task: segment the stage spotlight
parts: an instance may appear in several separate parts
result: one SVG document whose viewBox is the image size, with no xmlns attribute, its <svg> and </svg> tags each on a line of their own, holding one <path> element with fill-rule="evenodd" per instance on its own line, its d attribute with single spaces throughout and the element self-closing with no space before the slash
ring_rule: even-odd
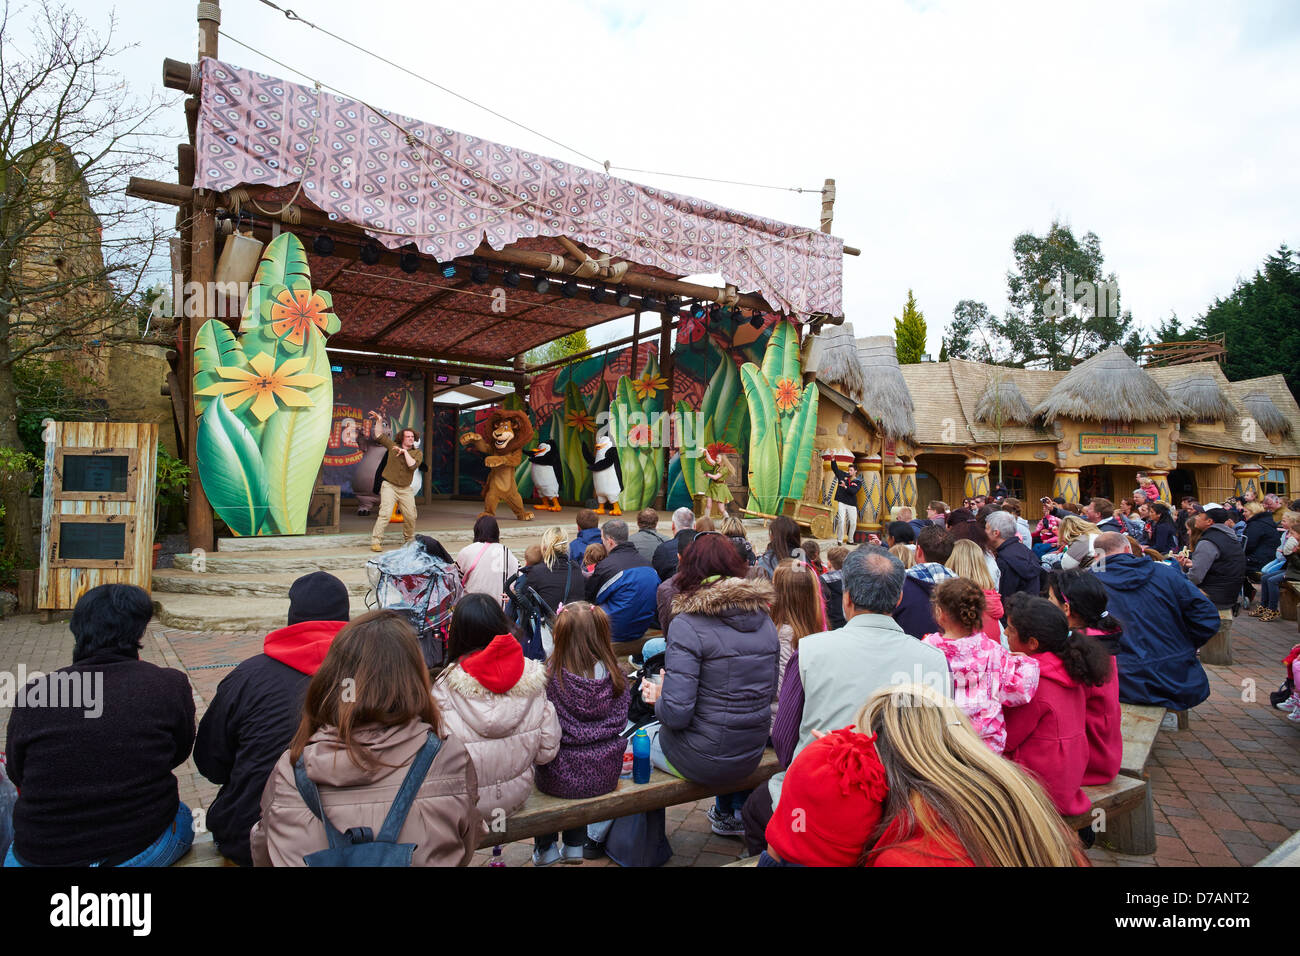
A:
<svg viewBox="0 0 1300 956">
<path fill-rule="evenodd" d="M 667 299 L 664 305 L 664 314 L 677 315 L 680 311 L 682 307 L 681 301 L 674 297 Z"/>
<path fill-rule="evenodd" d="M 335 250 L 335 241 L 326 233 L 322 232 L 313 238 L 313 251 L 316 255 L 325 256 L 331 256 Z"/>
<path fill-rule="evenodd" d="M 749 321 L 751 326 L 756 329 L 761 329 L 764 323 L 764 318 L 757 312 L 753 312 Z"/>
<path fill-rule="evenodd" d="M 398 374 L 396 371 L 391 370 L 387 370 L 385 373 L 385 377 L 390 378 L 396 378 Z"/>
<path fill-rule="evenodd" d="M 463 375 L 459 377 L 459 385 L 466 385 L 470 384 L 474 381 L 471 377 Z"/>
<path fill-rule="evenodd" d="M 617 292 L 616 301 L 617 305 L 621 308 L 625 308 L 629 307 L 632 300 L 631 294 L 625 289 L 621 289 Z"/>
<path fill-rule="evenodd" d="M 597 286 L 593 286 L 589 292 L 589 297 L 590 301 L 596 304 L 604 304 L 606 297 L 606 291 L 603 287 Z"/>
<path fill-rule="evenodd" d="M 380 261 L 381 255 L 381 250 L 377 245 L 372 242 L 361 247 L 360 254 L 360 258 L 363 263 L 369 266 L 374 266 Z"/>
<path fill-rule="evenodd" d="M 414 251 L 407 251 L 402 253 L 399 259 L 399 266 L 402 271 L 409 274 L 413 274 L 419 270 L 419 255 Z"/>
<path fill-rule="evenodd" d="M 487 282 L 490 276 L 490 272 L 487 266 L 480 264 L 476 264 L 471 271 L 471 277 L 472 281 L 478 284 L 482 284 Z"/>
<path fill-rule="evenodd" d="M 486 379 L 481 383 L 486 387 L 491 388 L 495 386 L 495 380 Z"/>
<path fill-rule="evenodd" d="M 700 302 L 695 302 L 692 307 L 692 316 L 696 319 L 702 319 L 705 317 L 707 310 L 705 305 Z"/>
<path fill-rule="evenodd" d="M 520 285 L 521 277 L 519 272 L 512 268 L 504 274 L 503 280 L 505 285 L 511 288 L 516 288 Z"/>
<path fill-rule="evenodd" d="M 443 374 L 439 374 L 435 376 L 435 382 L 439 384 L 444 384 L 449 383 L 450 379 L 448 375 Z"/>
<path fill-rule="evenodd" d="M 574 280 L 569 280 L 562 285 L 561 293 L 564 298 L 569 299 L 576 297 L 578 290 L 578 284 Z"/>
<path fill-rule="evenodd" d="M 715 304 L 708 309 L 709 324 L 716 325 L 720 324 L 722 317 L 722 306 Z"/>
<path fill-rule="evenodd" d="M 534 282 L 534 290 L 539 294 L 544 294 L 548 292 L 551 284 L 549 279 L 544 276 L 538 276 Z"/>
</svg>

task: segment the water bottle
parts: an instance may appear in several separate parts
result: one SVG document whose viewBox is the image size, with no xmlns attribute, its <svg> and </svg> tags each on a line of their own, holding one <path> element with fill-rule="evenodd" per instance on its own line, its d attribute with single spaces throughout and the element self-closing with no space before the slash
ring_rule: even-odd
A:
<svg viewBox="0 0 1300 956">
<path fill-rule="evenodd" d="M 502 857 L 502 848 L 500 844 L 493 846 L 492 853 L 492 857 L 488 865 L 493 868 L 500 867 L 505 867 L 506 863 Z"/>
<path fill-rule="evenodd" d="M 650 739 L 644 728 L 639 728 L 634 735 L 632 744 L 633 748 L 633 779 L 635 784 L 643 784 L 648 783 L 651 775 L 650 746 Z"/>
</svg>

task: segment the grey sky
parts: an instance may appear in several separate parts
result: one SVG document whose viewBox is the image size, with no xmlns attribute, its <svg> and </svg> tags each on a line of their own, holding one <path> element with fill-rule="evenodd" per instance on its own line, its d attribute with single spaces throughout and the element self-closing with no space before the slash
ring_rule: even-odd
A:
<svg viewBox="0 0 1300 956">
<path fill-rule="evenodd" d="M 1119 275 L 1124 306 L 1146 327 L 1175 310 L 1184 321 L 1198 315 L 1282 242 L 1300 247 L 1300 69 L 1300 4 L 1283 2 L 1050 4 L 925 2 L 835 3 L 598 2 L 505 0 L 474 6 L 376 0 L 286 0 L 299 14 L 585 152 L 621 166 L 788 186 L 819 187 L 827 175 L 838 179 L 835 232 L 864 253 L 845 260 L 844 306 L 858 334 L 890 333 L 910 286 L 928 319 L 932 353 L 958 299 L 974 297 L 1001 311 L 1012 238 L 1021 231 L 1044 232 L 1055 217 L 1100 236 L 1107 268 Z M 252 0 L 222 0 L 224 31 L 369 103 L 575 162 L 579 157 L 348 49 Z M 120 36 L 140 43 L 121 63 L 133 87 L 159 88 L 163 57 L 195 57 L 194 4 L 131 0 L 118 4 Z M 632 178 L 795 223 L 816 224 L 820 196 L 637 175 Z M 282 76 L 288 72 L 221 38 L 221 58 Z M 74 5 L 95 24 L 104 23 L 106 5 L 80 0 Z M 173 132 L 183 128 L 178 99 Z"/>
</svg>

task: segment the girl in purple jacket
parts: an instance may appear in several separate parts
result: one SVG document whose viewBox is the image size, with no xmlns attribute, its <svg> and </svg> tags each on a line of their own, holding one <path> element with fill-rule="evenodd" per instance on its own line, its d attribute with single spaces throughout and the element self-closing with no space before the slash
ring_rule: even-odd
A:
<svg viewBox="0 0 1300 956">
<path fill-rule="evenodd" d="M 611 624 L 603 609 L 582 601 L 562 607 L 554 628 L 554 647 L 547 664 L 547 696 L 555 708 L 562 734 L 559 752 L 552 762 L 536 768 L 535 784 L 541 792 L 566 799 L 600 796 L 616 788 L 622 769 L 626 740 L 620 735 L 627 723 L 630 684 L 619 667 L 611 643 Z M 543 866 L 556 862 L 581 863 L 586 832 L 585 826 L 563 831 L 563 848 L 557 850 L 555 833 L 535 838 L 534 865 Z"/>
</svg>

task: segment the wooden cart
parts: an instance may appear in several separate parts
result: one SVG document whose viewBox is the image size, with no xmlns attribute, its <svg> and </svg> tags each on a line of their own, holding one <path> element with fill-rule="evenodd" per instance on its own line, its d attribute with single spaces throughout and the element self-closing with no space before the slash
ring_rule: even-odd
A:
<svg viewBox="0 0 1300 956">
<path fill-rule="evenodd" d="M 812 537 L 819 540 L 828 540 L 834 538 L 833 516 L 829 507 L 798 499 L 786 498 L 781 501 L 780 515 L 792 518 L 798 525 Z M 772 520 L 778 516 L 745 508 L 740 510 L 746 515 Z"/>
</svg>

